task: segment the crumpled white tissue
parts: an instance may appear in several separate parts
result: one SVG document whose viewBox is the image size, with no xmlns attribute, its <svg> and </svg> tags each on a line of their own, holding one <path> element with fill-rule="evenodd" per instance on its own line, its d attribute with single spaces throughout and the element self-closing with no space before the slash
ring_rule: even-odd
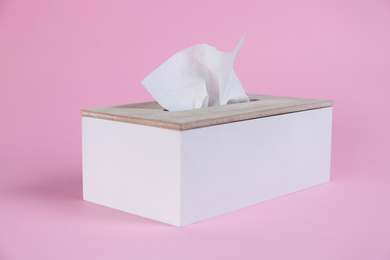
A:
<svg viewBox="0 0 390 260">
<path fill-rule="evenodd" d="M 169 111 L 178 111 L 243 102 L 248 102 L 249 100 L 238 78 L 233 69 L 235 57 L 242 45 L 243 37 L 233 52 L 223 52 L 219 51 L 214 47 L 204 44 L 195 45 L 179 52 L 174 55 L 145 78 L 141 82 L 158 103 Z"/>
</svg>

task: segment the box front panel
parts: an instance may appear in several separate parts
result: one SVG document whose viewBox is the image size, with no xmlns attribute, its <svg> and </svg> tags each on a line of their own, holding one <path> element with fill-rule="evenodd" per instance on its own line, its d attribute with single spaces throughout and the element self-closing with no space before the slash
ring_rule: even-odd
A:
<svg viewBox="0 0 390 260">
<path fill-rule="evenodd" d="M 312 110 L 268 117 L 185 131 L 182 136 L 182 177 L 181 181 L 182 191 L 182 226 L 284 195 L 329 181 L 330 166 L 332 107 Z"/>
<path fill-rule="evenodd" d="M 83 170 L 83 194 L 85 200 L 138 215 L 174 225 L 180 225 L 180 131 L 164 129 L 94 118 L 82 117 Z"/>
</svg>

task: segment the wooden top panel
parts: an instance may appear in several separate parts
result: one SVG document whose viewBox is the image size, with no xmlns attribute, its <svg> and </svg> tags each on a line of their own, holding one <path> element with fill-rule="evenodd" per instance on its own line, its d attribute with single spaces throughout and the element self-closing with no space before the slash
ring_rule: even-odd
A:
<svg viewBox="0 0 390 260">
<path fill-rule="evenodd" d="M 322 100 L 298 98 L 274 96 L 253 94 L 247 94 L 252 101 L 250 102 L 203 108 L 181 111 L 166 111 L 156 102 L 149 102 L 96 108 L 84 109 L 80 112 L 82 116 L 139 124 L 177 130 L 186 130 L 215 125 L 251 119 L 277 115 L 307 110 L 329 107 L 333 106 L 333 101 L 329 100 Z"/>
</svg>

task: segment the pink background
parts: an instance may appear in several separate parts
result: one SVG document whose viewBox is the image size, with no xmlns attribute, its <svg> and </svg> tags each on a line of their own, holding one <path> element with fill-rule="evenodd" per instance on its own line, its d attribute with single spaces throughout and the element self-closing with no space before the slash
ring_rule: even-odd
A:
<svg viewBox="0 0 390 260">
<path fill-rule="evenodd" d="M 53 1 L 47 0 L 0 0 L 0 7 L 0 260 L 35 259 L 355 259 L 390 259 L 390 127 L 389 122 L 390 100 L 390 2 L 386 0 L 215 1 L 211 0 L 186 1 L 84 0 Z M 231 51 L 245 33 L 244 45 L 236 59 L 235 70 L 247 92 L 334 100 L 331 182 L 323 185 L 182 228 L 177 228 L 83 201 L 81 175 L 81 122 L 80 109 L 153 100 L 139 81 L 176 52 L 198 43 L 207 43 L 224 51 Z"/>
</svg>

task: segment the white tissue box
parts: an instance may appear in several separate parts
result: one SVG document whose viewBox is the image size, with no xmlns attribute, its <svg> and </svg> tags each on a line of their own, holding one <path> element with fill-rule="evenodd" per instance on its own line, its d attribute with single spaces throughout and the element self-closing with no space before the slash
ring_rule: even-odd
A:
<svg viewBox="0 0 390 260">
<path fill-rule="evenodd" d="M 271 96 L 248 94 L 252 102 L 174 112 L 165 111 L 157 102 L 152 102 L 82 110 L 83 196 L 84 200 L 177 226 L 183 226 L 275 198 L 329 181 L 330 172 L 332 101 Z"/>
</svg>

